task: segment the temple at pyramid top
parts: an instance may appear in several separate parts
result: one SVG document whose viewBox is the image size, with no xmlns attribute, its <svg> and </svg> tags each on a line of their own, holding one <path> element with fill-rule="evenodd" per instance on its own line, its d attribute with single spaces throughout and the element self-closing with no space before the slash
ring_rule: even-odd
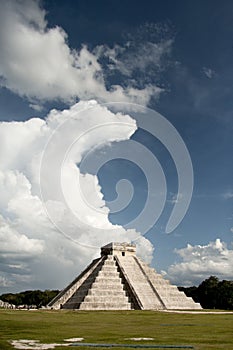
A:
<svg viewBox="0 0 233 350">
<path fill-rule="evenodd" d="M 85 310 L 126 310 L 135 309 L 144 310 L 185 309 L 201 309 L 200 304 L 194 302 L 192 298 L 188 297 L 175 286 L 171 284 L 136 255 L 136 245 L 128 243 L 119 243 L 113 242 L 106 245 L 101 248 L 101 256 L 91 262 L 89 266 L 53 299 L 48 305 L 49 308 L 57 309 L 62 308 L 66 309 Z"/>
<path fill-rule="evenodd" d="M 101 256 L 108 255 L 118 255 L 125 256 L 132 255 L 136 255 L 136 245 L 128 243 L 124 243 L 112 242 L 102 247 L 101 248 Z"/>
</svg>

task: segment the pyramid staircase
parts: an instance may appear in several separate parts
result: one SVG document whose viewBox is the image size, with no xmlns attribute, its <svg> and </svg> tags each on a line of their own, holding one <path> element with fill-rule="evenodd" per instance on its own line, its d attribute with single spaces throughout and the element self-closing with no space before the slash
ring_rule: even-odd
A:
<svg viewBox="0 0 233 350">
<path fill-rule="evenodd" d="M 113 310 L 127 310 L 131 309 L 131 304 L 124 288 L 114 257 L 110 255 L 106 259 L 102 261 L 101 269 L 98 267 L 87 279 L 73 295 L 67 302 L 63 307 L 69 309 L 92 310 L 104 309 Z"/>
<path fill-rule="evenodd" d="M 152 310 L 175 309 L 201 309 L 200 304 L 194 302 L 192 298 L 187 297 L 184 293 L 179 291 L 177 287 L 172 285 L 153 269 L 135 255 L 135 245 L 124 243 L 111 243 L 101 248 L 101 258 L 95 260 L 69 285 L 54 298 L 48 305 L 48 307 L 56 309 L 62 308 L 67 309 L 92 310 L 119 310 L 142 309 Z"/>
</svg>

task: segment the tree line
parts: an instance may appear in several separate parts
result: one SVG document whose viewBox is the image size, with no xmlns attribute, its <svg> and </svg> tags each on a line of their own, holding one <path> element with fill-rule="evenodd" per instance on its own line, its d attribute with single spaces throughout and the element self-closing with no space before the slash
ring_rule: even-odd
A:
<svg viewBox="0 0 233 350">
<path fill-rule="evenodd" d="M 193 298 L 195 302 L 199 302 L 204 309 L 216 309 L 233 310 L 233 281 L 229 281 L 225 280 L 220 281 L 216 276 L 211 276 L 202 282 L 198 287 L 194 286 L 190 287 L 179 287 L 179 290 L 183 291 L 188 296 Z"/>
<path fill-rule="evenodd" d="M 39 308 L 40 307 L 45 306 L 58 294 L 59 290 L 47 290 L 43 291 L 39 290 L 28 290 L 30 291 L 26 291 L 18 293 L 9 293 L 3 294 L 0 296 L 0 300 L 7 302 L 16 306 L 24 305 L 27 306 L 31 306 L 33 305 Z"/>
</svg>

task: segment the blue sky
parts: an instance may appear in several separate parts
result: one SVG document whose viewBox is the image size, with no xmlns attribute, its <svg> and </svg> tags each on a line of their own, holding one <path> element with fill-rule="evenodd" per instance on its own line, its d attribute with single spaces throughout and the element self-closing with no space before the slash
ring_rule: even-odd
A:
<svg viewBox="0 0 233 350">
<path fill-rule="evenodd" d="M 136 102 L 160 113 L 175 127 L 185 143 L 192 161 L 194 176 L 193 194 L 189 208 L 183 220 L 171 234 L 165 234 L 165 227 L 174 204 L 177 191 L 177 173 L 171 156 L 164 145 L 146 132 L 139 129 L 129 138 L 142 144 L 156 156 L 162 166 L 167 182 L 167 196 L 164 210 L 156 223 L 145 235 L 155 248 L 151 265 L 177 284 L 195 284 L 213 274 L 226 279 L 232 279 L 233 252 L 232 247 L 233 224 L 232 205 L 233 191 L 232 182 L 233 170 L 232 159 L 233 103 L 232 95 L 233 67 L 233 5 L 232 1 L 155 1 L 150 0 L 117 2 L 113 1 L 68 0 L 29 1 L 18 2 L 11 0 L 9 9 L 0 1 L 5 18 L 0 27 L 2 34 L 0 40 L 1 49 L 0 60 L 0 120 L 10 126 L 13 120 L 25 122 L 34 117 L 45 119 L 51 109 L 64 110 L 80 100 L 94 99 L 98 102 Z M 57 261 L 51 257 L 45 261 L 52 266 L 45 277 L 36 282 L 32 275 L 39 276 L 45 267 L 37 256 L 48 254 L 39 235 L 33 236 L 32 231 L 22 231 L 25 225 L 19 228 L 15 237 L 25 234 L 32 244 L 37 244 L 38 254 L 32 255 L 19 250 L 10 264 L 11 254 L 3 249 L 0 264 L 0 290 L 18 290 L 24 288 L 60 288 L 94 256 L 94 252 L 80 251 L 79 268 L 75 259 L 68 261 L 66 254 L 75 255 L 75 249 L 60 243 L 59 248 L 64 254 L 63 259 Z M 146 200 L 147 190 L 146 177 L 138 166 L 125 160 L 114 159 L 100 169 L 98 178 L 105 201 L 114 200 L 116 183 L 123 178 L 130 180 L 134 188 L 134 196 L 129 206 L 124 210 L 108 215 L 110 222 L 123 226 L 139 214 Z M 61 54 L 60 49 L 69 50 L 71 56 L 83 54 L 83 61 L 79 60 L 79 69 L 88 75 L 86 80 L 58 69 L 51 77 L 55 81 L 48 84 L 46 62 L 59 60 Z M 16 230 L 21 219 L 20 213 L 8 214 L 9 200 L 0 206 L 3 222 Z M 22 164 L 28 151 L 25 145 L 20 154 L 18 164 L 6 169 L 24 174 L 32 187 L 32 195 L 36 194 L 33 182 Z M 13 37 L 15 32 L 9 33 L 6 28 L 12 21 L 19 22 L 21 30 L 14 43 Z M 62 272 L 71 271 L 59 282 L 57 277 L 51 280 L 49 273 L 58 276 L 55 265 L 62 264 Z M 30 51 L 28 55 L 20 41 L 28 43 L 30 34 L 37 57 L 36 59 Z M 2 158 L 8 159 L 8 153 L 2 132 Z M 50 32 L 50 41 L 43 43 L 35 40 L 42 34 L 46 37 Z M 65 41 L 63 46 L 52 46 L 60 35 Z M 118 142 L 102 147 L 103 152 L 118 146 Z M 127 147 L 128 137 L 125 133 L 120 143 Z M 43 64 L 33 65 L 39 55 Z M 89 68 L 85 64 L 87 56 L 92 62 Z M 17 62 L 20 70 L 25 69 L 23 76 L 17 72 Z M 3 246 L 8 245 L 7 238 L 2 238 Z M 133 88 L 136 98 L 128 91 Z M 17 139 L 18 130 L 11 136 Z M 28 261 L 34 261 L 30 270 Z M 33 51 L 31 42 L 27 48 Z M 112 91 L 117 84 L 117 93 Z M 91 68 L 94 73 L 89 75 Z"/>
</svg>

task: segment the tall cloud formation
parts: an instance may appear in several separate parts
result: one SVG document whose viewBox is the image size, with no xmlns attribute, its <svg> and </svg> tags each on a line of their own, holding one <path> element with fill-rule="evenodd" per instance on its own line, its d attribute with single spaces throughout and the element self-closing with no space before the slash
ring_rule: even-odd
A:
<svg viewBox="0 0 233 350">
<path fill-rule="evenodd" d="M 60 27 L 49 28 L 45 18 L 46 13 L 40 6 L 39 1 L 25 0 L 21 1 L 13 0 L 6 1 L 2 0 L 0 16 L 0 84 L 19 95 L 33 101 L 45 101 L 58 99 L 67 102 L 73 101 L 77 98 L 84 100 L 94 98 L 100 101 L 109 101 L 134 102 L 146 105 L 152 96 L 157 97 L 162 90 L 158 87 L 151 84 L 146 84 L 139 88 L 135 87 L 129 82 L 124 89 L 119 85 L 113 85 L 107 90 L 103 68 L 99 62 L 99 54 L 90 51 L 84 44 L 80 50 L 71 49 L 68 44 L 68 37 L 64 30 Z M 171 41 L 166 44 L 154 45 L 152 58 L 157 65 L 159 58 L 171 45 Z M 123 64 L 118 61 L 114 64 L 122 70 Z M 128 61 L 124 64 L 129 75 Z M 141 57 L 143 52 L 140 48 Z"/>
<path fill-rule="evenodd" d="M 55 129 L 68 120 L 74 120 L 81 134 L 89 126 L 103 122 L 127 120 L 128 128 L 109 129 L 101 137 L 102 144 L 128 139 L 137 128 L 135 122 L 129 117 L 113 114 L 100 105 L 94 121 L 84 116 L 80 117 L 79 111 L 87 109 L 96 102 L 81 102 L 62 112 L 52 110 L 46 120 L 34 118 L 24 122 L 4 122 L 0 124 L 0 254 L 0 287 L 4 290 L 9 287 L 13 290 L 19 290 L 27 288 L 60 288 L 82 269 L 92 257 L 96 256 L 101 245 L 113 240 L 130 241 L 141 236 L 134 230 L 126 230 L 120 226 L 113 226 L 108 219 L 109 210 L 106 206 L 97 179 L 90 174 L 82 175 L 76 165 L 87 151 L 100 140 L 100 134 L 85 140 L 81 147 L 76 151 L 74 159 L 70 159 L 63 168 L 63 189 L 72 211 L 80 214 L 85 222 L 74 220 L 76 215 L 71 215 L 62 202 L 51 193 L 54 183 L 53 176 L 48 177 L 46 184 L 51 194 L 43 201 L 40 194 L 39 166 L 45 146 Z M 129 80 L 123 89 L 120 85 L 111 85 L 107 90 L 104 69 L 100 63 L 103 53 L 99 47 L 91 52 L 85 45 L 79 50 L 71 49 L 68 44 L 68 36 L 60 26 L 50 28 L 46 20 L 46 11 L 40 7 L 40 1 L 25 0 L 21 1 L 14 0 L 0 1 L 1 6 L 0 19 L 0 85 L 27 99 L 37 108 L 46 101 L 60 100 L 71 104 L 75 99 L 88 100 L 93 97 L 99 101 L 135 102 L 146 105 L 151 97 L 159 96 L 161 89 L 151 84 L 132 85 Z M 149 241 L 142 237 L 137 241 L 139 252 L 148 261 L 152 258 L 153 247 Z M 81 179 L 87 198 L 98 210 L 91 211 L 71 184 L 76 184 L 76 178 Z M 117 56 L 116 71 L 125 66 L 125 74 L 129 79 L 130 74 L 125 54 L 122 60 Z M 71 125 L 60 134 L 60 145 L 68 142 L 73 130 Z M 157 66 L 159 58 L 163 53 L 163 44 L 153 47 Z M 54 161 L 48 164 L 48 174 L 53 174 Z M 62 222 L 62 235 L 55 225 L 57 221 Z M 95 196 L 88 188 L 95 182 Z M 102 230 L 101 235 L 97 235 L 95 226 Z M 50 219 L 46 212 L 45 208 L 50 210 Z M 65 234 L 69 228 L 69 235 Z"/>
<path fill-rule="evenodd" d="M 13 290 L 19 290 L 27 288 L 61 288 L 71 279 L 94 257 L 99 254 L 99 247 L 111 241 L 130 241 L 137 239 L 139 252 L 148 262 L 152 256 L 153 248 L 150 242 L 134 230 L 125 230 L 122 226 L 112 225 L 108 219 L 108 209 L 105 204 L 97 178 L 92 174 L 82 175 L 77 164 L 82 158 L 84 154 L 97 144 L 108 144 L 115 141 L 122 141 L 128 139 L 137 129 L 135 121 L 128 116 L 119 114 L 114 114 L 94 101 L 81 102 L 62 112 L 53 109 L 45 120 L 34 118 L 24 122 L 4 122 L 0 124 L 0 190 L 1 194 L 0 203 L 0 252 L 1 256 L 0 269 L 0 284 L 2 292 L 9 287 Z M 72 210 L 68 210 L 66 205 L 56 196 L 57 190 L 54 186 L 57 174 L 55 166 L 57 157 L 63 145 L 67 151 L 73 133 L 78 138 L 82 135 L 81 143 L 72 149 L 71 155 L 63 165 L 62 169 L 63 173 L 62 183 L 65 196 L 67 200 L 71 205 Z M 39 177 L 41 160 L 47 151 L 45 145 L 50 137 L 52 148 L 56 150 L 51 159 L 46 165 L 46 178 Z M 114 127 L 106 128 L 103 133 L 97 132 L 90 135 L 85 131 L 107 123 L 112 123 Z M 85 201 L 75 187 L 77 180 L 82 177 L 82 187 L 86 196 Z M 47 187 L 46 196 L 42 199 L 40 193 L 40 184 L 42 180 Z M 71 211 L 77 212 L 82 218 L 81 222 L 77 221 Z M 90 185 L 94 180 L 95 186 L 95 194 L 89 190 Z M 58 230 L 55 224 L 62 222 L 62 230 Z M 95 112 L 90 114 L 89 109 L 95 106 Z M 49 217 L 46 212 L 45 208 L 51 208 Z M 121 121 L 126 123 L 128 127 L 122 128 Z M 92 207 L 86 205 L 86 201 L 91 201 Z M 55 129 L 59 130 L 53 139 Z"/>
</svg>

